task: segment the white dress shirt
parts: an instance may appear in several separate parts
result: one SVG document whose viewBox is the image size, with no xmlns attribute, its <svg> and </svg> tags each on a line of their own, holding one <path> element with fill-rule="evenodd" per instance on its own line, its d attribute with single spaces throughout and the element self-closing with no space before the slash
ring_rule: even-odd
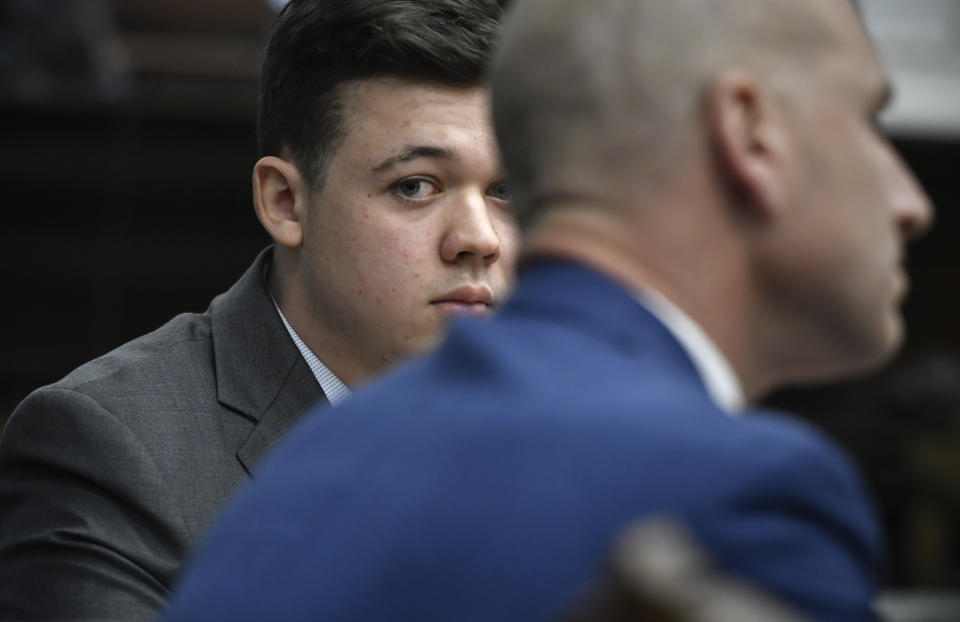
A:
<svg viewBox="0 0 960 622">
<path fill-rule="evenodd" d="M 272 301 L 283 323 L 295 344 L 319 383 L 323 392 L 331 405 L 334 406 L 350 396 L 351 392 L 349 388 L 330 370 L 324 364 L 303 341 L 290 324 L 277 304 L 275 300 Z"/>
<path fill-rule="evenodd" d="M 670 333 L 677 339 L 692 361 L 714 403 L 725 412 L 733 416 L 739 415 L 745 407 L 745 399 L 741 384 L 734 370 L 717 346 L 697 323 L 661 294 L 648 287 L 636 293 L 639 302 L 664 324 Z"/>
</svg>

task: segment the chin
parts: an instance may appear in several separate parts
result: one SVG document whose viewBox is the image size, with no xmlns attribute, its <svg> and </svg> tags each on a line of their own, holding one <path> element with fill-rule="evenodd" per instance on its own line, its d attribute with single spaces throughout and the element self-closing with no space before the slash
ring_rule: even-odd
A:
<svg viewBox="0 0 960 622">
<path fill-rule="evenodd" d="M 874 323 L 874 330 L 870 331 L 863 330 L 868 325 L 861 325 L 861 329 L 855 333 L 848 332 L 842 337 L 835 337 L 832 341 L 830 350 L 808 359 L 791 384 L 801 385 L 830 383 L 854 379 L 877 371 L 889 363 L 900 350 L 904 340 L 904 330 L 899 315 L 894 315 L 881 322 Z"/>
<path fill-rule="evenodd" d="M 440 345 L 446 334 L 449 322 L 443 322 L 432 331 L 422 334 L 408 342 L 404 357 L 418 356 L 433 350 Z"/>
<path fill-rule="evenodd" d="M 861 348 L 855 350 L 855 355 L 851 357 L 846 370 L 837 374 L 838 379 L 847 379 L 869 374 L 876 371 L 890 363 L 899 352 L 904 342 L 904 326 L 899 314 L 892 314 L 884 323 L 882 329 L 872 336 L 867 336 Z"/>
</svg>

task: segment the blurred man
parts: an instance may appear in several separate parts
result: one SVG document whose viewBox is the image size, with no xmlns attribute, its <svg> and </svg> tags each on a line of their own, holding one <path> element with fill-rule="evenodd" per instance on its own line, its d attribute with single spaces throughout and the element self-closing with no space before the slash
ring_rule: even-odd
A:
<svg viewBox="0 0 960 622">
<path fill-rule="evenodd" d="M 872 605 L 880 556 L 879 532 L 859 479 L 837 449 L 803 424 L 750 406 L 774 387 L 859 373 L 887 360 L 904 338 L 899 307 L 908 286 L 903 266 L 905 241 L 925 231 L 932 217 L 928 200 L 874 123 L 890 92 L 883 70 L 851 3 L 845 0 L 527 0 L 513 14 L 493 76 L 495 126 L 525 232 L 524 262 L 515 296 L 493 322 L 457 324 L 440 350 L 369 389 L 331 417 L 310 419 L 271 460 L 212 536 L 188 573 L 166 619 L 481 620 L 546 620 L 563 610 L 596 576 L 611 537 L 632 519 L 653 514 L 672 516 L 688 524 L 724 573 L 753 583 L 810 620 L 833 622 L 874 621 Z"/>
<path fill-rule="evenodd" d="M 254 471 L 260 458 L 311 404 L 341 400 L 352 388 L 401 358 L 429 349 L 453 316 L 486 316 L 505 294 L 512 276 L 515 240 L 509 195 L 492 132 L 484 80 L 502 9 L 495 0 L 294 0 L 277 19 L 264 63 L 259 128 L 262 156 L 252 172 L 256 215 L 275 241 L 230 291 L 215 299 L 206 313 L 181 315 L 160 329 L 82 367 L 59 382 L 31 394 L 14 413 L 0 442 L 0 619 L 150 619 L 163 601 L 182 561 L 226 498 Z"/>
</svg>

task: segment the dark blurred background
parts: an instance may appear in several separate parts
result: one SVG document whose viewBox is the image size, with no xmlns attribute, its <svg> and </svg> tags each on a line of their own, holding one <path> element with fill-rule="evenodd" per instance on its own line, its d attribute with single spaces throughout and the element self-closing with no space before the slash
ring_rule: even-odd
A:
<svg viewBox="0 0 960 622">
<path fill-rule="evenodd" d="M 55 380 L 80 363 L 156 327 L 178 312 L 204 310 L 211 298 L 234 282 L 268 240 L 254 216 L 249 179 L 256 158 L 255 119 L 259 70 L 264 42 L 275 12 L 264 0 L 111 0 L 1 0 L 0 7 L 0 185 L 4 209 L 0 209 L 0 276 L 4 290 L 0 322 L 0 421 L 33 388 Z"/>
<path fill-rule="evenodd" d="M 44 0 L 0 0 L 0 284 L 0 425 L 29 390 L 58 379 L 78 365 L 162 324 L 178 312 L 204 310 L 212 297 L 228 288 L 269 240 L 255 219 L 250 196 L 250 174 L 256 158 L 254 123 L 260 58 L 275 9 L 268 0 Z M 911 296 L 905 311 L 911 341 L 893 366 L 874 377 L 822 388 L 784 391 L 770 399 L 772 404 L 804 415 L 843 443 L 863 466 L 889 534 L 892 563 L 890 583 L 894 587 L 960 590 L 960 307 L 960 218 L 954 211 L 960 171 L 960 2 L 953 0 L 863 0 L 865 17 L 893 74 L 898 95 L 883 124 L 937 204 L 936 228 L 910 252 Z"/>
</svg>

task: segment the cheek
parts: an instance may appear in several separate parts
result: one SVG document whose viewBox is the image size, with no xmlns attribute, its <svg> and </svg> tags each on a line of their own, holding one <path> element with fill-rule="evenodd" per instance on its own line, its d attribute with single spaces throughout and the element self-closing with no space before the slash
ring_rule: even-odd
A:
<svg viewBox="0 0 960 622">
<path fill-rule="evenodd" d="M 519 250 L 520 242 L 519 233 L 511 222 L 510 229 L 503 239 L 504 252 L 503 252 L 505 268 L 511 271 L 514 270 Z"/>
<path fill-rule="evenodd" d="M 519 230 L 515 220 L 511 214 L 505 214 L 498 220 L 497 227 L 497 231 L 500 243 L 500 258 L 498 262 L 500 268 L 511 273 L 514 270 L 517 257 L 519 253 L 520 239 Z"/>
<path fill-rule="evenodd" d="M 422 230 L 397 223 L 377 223 L 381 226 L 372 226 L 373 222 L 367 222 L 371 226 L 355 238 L 354 243 L 348 250 L 355 280 L 370 291 L 387 294 L 398 305 L 409 299 L 415 298 L 428 282 L 439 262 L 435 239 L 429 230 Z"/>
<path fill-rule="evenodd" d="M 871 127 L 861 127 L 856 131 L 850 131 L 835 147 L 830 164 L 831 185 L 838 192 L 842 192 L 844 199 L 860 212 L 860 216 L 867 225 L 867 219 L 876 219 L 883 214 L 885 189 L 888 185 L 889 169 L 886 163 L 887 155 L 882 142 Z"/>
<path fill-rule="evenodd" d="M 429 230 L 422 230 L 397 225 L 386 228 L 372 235 L 368 245 L 372 254 L 378 257 L 379 261 L 395 272 L 408 272 L 413 268 L 420 270 L 433 263 L 438 255 L 437 246 L 434 237 Z"/>
<path fill-rule="evenodd" d="M 897 253 L 898 235 L 886 192 L 888 181 L 885 170 L 878 158 L 879 153 L 874 144 L 875 140 L 867 139 L 861 140 L 844 167 L 842 163 L 834 174 L 839 179 L 835 186 L 839 186 L 838 192 L 843 192 L 844 203 L 837 207 L 844 209 L 844 218 L 841 226 L 845 227 L 851 261 L 858 260 L 866 269 L 870 269 L 869 263 L 875 264 L 872 269 L 887 269 Z"/>
</svg>

